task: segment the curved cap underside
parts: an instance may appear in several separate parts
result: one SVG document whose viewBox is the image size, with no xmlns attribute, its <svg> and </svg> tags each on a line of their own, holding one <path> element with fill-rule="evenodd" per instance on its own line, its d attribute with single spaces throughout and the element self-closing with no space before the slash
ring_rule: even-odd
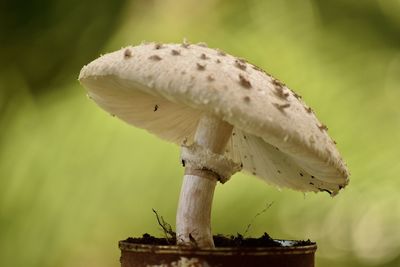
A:
<svg viewBox="0 0 400 267">
<path fill-rule="evenodd" d="M 89 96 L 100 106 L 108 112 L 133 125 L 147 130 L 164 139 L 180 145 L 191 143 L 200 117 L 206 113 L 211 113 L 233 125 L 234 129 L 225 152 L 226 157 L 243 164 L 244 170 L 276 186 L 290 188 L 301 191 L 327 191 L 333 196 L 348 183 L 348 172 L 332 139 L 328 136 L 326 127 L 320 123 L 310 108 L 306 106 L 299 96 L 279 81 L 247 62 L 219 51 L 198 45 L 178 44 L 144 44 L 134 47 L 130 47 L 102 56 L 83 68 L 80 75 L 80 81 L 87 88 Z"/>
</svg>

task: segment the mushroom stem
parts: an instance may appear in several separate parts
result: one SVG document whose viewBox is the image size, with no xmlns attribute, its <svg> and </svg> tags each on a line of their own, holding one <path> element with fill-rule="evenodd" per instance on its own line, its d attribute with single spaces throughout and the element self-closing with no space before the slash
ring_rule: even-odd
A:
<svg viewBox="0 0 400 267">
<path fill-rule="evenodd" d="M 190 166 L 186 166 L 179 202 L 176 220 L 177 242 L 178 245 L 194 246 L 204 248 L 213 248 L 214 244 L 211 231 L 211 210 L 214 191 L 219 175 L 207 168 L 207 166 L 195 169 Z M 216 154 L 223 154 L 224 150 L 232 132 L 233 126 L 226 122 L 214 116 L 208 115 L 203 115 L 199 121 L 194 139 L 195 143 Z"/>
</svg>

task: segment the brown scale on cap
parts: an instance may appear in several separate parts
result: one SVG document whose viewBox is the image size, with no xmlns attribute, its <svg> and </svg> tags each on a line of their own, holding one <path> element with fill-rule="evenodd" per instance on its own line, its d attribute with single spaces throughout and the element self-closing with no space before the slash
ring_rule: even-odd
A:
<svg viewBox="0 0 400 267">
<path fill-rule="evenodd" d="M 156 112 L 158 110 L 159 106 L 157 104 L 154 106 L 154 110 L 152 111 Z"/>
<path fill-rule="evenodd" d="M 239 82 L 241 86 L 247 89 L 250 89 L 252 86 L 249 80 L 241 74 L 239 74 Z"/>
<path fill-rule="evenodd" d="M 236 59 L 235 62 L 235 66 L 240 69 L 242 70 L 246 70 L 247 66 L 245 65 L 247 64 L 238 59 Z"/>
<path fill-rule="evenodd" d="M 284 112 L 285 109 L 291 106 L 290 105 L 289 103 L 283 104 L 273 103 L 273 106 L 277 108 L 279 111 Z"/>
<path fill-rule="evenodd" d="M 183 145 L 186 145 L 188 140 L 188 139 L 186 136 L 182 142 Z"/>
<path fill-rule="evenodd" d="M 243 64 L 246 64 L 247 62 L 247 60 L 243 58 L 237 57 L 236 60 L 237 60 Z"/>
<path fill-rule="evenodd" d="M 319 188 L 318 187 L 319 191 L 324 192 L 326 192 L 330 194 L 331 196 L 332 194 L 332 192 L 326 189 Z"/>
<path fill-rule="evenodd" d="M 257 66 L 253 64 L 252 67 L 253 69 L 257 71 L 264 72 L 264 70 Z"/>
<path fill-rule="evenodd" d="M 289 94 L 288 92 L 284 92 L 284 91 L 283 87 L 277 86 L 275 86 L 275 89 L 274 94 L 280 98 L 283 99 L 288 99 L 286 98 L 290 95 Z"/>
<path fill-rule="evenodd" d="M 243 98 L 244 102 L 249 103 L 251 99 L 250 98 L 249 96 L 246 96 Z"/>
<path fill-rule="evenodd" d="M 285 86 L 285 84 L 279 80 L 275 78 L 272 78 L 272 84 L 276 87 L 281 87 L 281 88 Z"/>
<path fill-rule="evenodd" d="M 292 92 L 294 97 L 299 100 L 303 97 L 301 96 L 295 92 L 293 90 Z"/>
<path fill-rule="evenodd" d="M 216 59 L 216 63 L 218 63 L 218 64 L 222 62 L 218 59 Z"/>
<path fill-rule="evenodd" d="M 200 42 L 196 44 L 198 46 L 207 48 L 209 46 L 204 42 Z"/>
<path fill-rule="evenodd" d="M 215 77 L 211 74 L 210 73 L 207 77 L 207 79 L 210 83 L 211 82 L 215 81 Z"/>
<path fill-rule="evenodd" d="M 219 49 L 215 49 L 217 50 L 217 54 L 220 56 L 226 56 L 226 53 L 223 51 Z"/>
<path fill-rule="evenodd" d="M 200 59 L 205 60 L 211 59 L 205 54 L 203 52 L 200 57 Z"/>
<path fill-rule="evenodd" d="M 181 52 L 178 50 L 172 49 L 171 52 L 172 55 L 176 56 L 181 55 Z"/>
<path fill-rule="evenodd" d="M 304 107 L 308 114 L 309 113 L 313 113 L 313 111 L 311 107 L 304 106 Z"/>
<path fill-rule="evenodd" d="M 128 58 L 132 57 L 132 51 L 128 48 L 124 50 L 124 57 L 125 59 Z"/>
<path fill-rule="evenodd" d="M 197 67 L 198 70 L 203 71 L 206 69 L 206 65 L 204 64 L 196 63 Z"/>
<path fill-rule="evenodd" d="M 288 92 L 284 92 L 284 84 L 280 81 L 274 78 L 272 78 L 272 83 L 274 87 L 275 91 L 274 90 L 275 96 L 276 94 L 279 98 L 286 99 L 289 95 L 289 93 Z"/>
<path fill-rule="evenodd" d="M 328 127 L 325 125 L 321 123 L 322 124 L 316 126 L 320 129 L 318 130 L 324 131 L 328 131 Z"/>
<path fill-rule="evenodd" d="M 190 44 L 186 39 L 186 38 L 182 41 L 184 42 L 180 45 L 185 48 L 189 48 Z"/>
<path fill-rule="evenodd" d="M 253 64 L 252 63 L 252 68 L 255 70 L 265 74 L 270 77 L 272 76 L 267 72 L 261 68 Z"/>
<path fill-rule="evenodd" d="M 159 43 L 155 43 L 154 45 L 154 49 L 158 50 L 159 49 L 163 48 L 163 44 Z"/>
<path fill-rule="evenodd" d="M 156 61 L 159 61 L 163 59 L 159 56 L 157 55 L 153 55 L 149 57 L 148 58 L 148 59 Z"/>
</svg>

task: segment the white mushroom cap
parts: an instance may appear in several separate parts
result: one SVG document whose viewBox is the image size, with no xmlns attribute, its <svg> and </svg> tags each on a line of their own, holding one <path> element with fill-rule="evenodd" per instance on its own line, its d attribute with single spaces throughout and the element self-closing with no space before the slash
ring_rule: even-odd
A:
<svg viewBox="0 0 400 267">
<path fill-rule="evenodd" d="M 203 45 L 175 44 L 159 44 L 151 43 L 122 49 L 102 56 L 81 69 L 79 81 L 87 88 L 88 94 L 97 104 L 110 113 L 135 126 L 145 129 L 162 138 L 180 145 L 192 143 L 197 124 L 201 116 L 206 113 L 214 115 L 234 126 L 233 133 L 226 149 L 225 157 L 242 164 L 244 170 L 274 185 L 302 191 L 327 191 L 333 196 L 348 183 L 348 171 L 332 139 L 328 136 L 326 126 L 320 123 L 311 109 L 301 100 L 299 96 L 273 77 L 245 61 Z"/>
</svg>

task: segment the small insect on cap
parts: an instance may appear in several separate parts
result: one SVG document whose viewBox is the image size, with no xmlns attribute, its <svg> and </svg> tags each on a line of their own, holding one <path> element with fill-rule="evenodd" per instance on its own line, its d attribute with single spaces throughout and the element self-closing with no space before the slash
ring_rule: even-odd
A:
<svg viewBox="0 0 400 267">
<path fill-rule="evenodd" d="M 233 132 L 226 149 L 225 157 L 242 165 L 244 170 L 274 185 L 302 191 L 324 191 L 334 195 L 348 183 L 348 171 L 333 141 L 327 134 L 327 127 L 318 121 L 311 108 L 305 105 L 300 96 L 289 89 L 281 82 L 250 63 L 215 49 L 208 48 L 204 44 L 196 45 L 185 42 L 181 44 L 164 44 L 150 43 L 126 48 L 104 55 L 90 63 L 81 70 L 79 80 L 86 88 L 90 97 L 101 107 L 110 113 L 131 124 L 144 129 L 164 139 L 180 144 L 192 144 L 199 118 L 206 114 L 212 114 L 234 126 Z"/>
</svg>

